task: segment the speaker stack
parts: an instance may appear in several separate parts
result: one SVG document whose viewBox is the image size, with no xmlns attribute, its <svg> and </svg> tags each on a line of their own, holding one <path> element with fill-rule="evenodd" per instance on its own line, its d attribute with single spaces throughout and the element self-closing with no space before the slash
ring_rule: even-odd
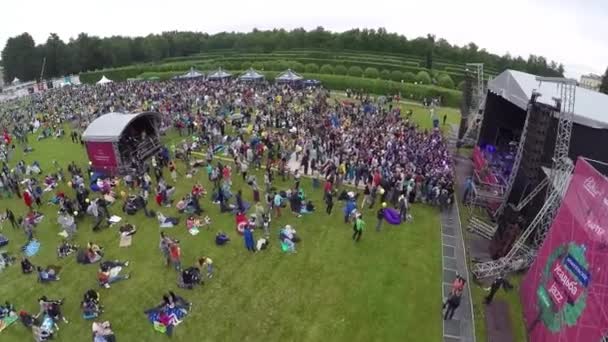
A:
<svg viewBox="0 0 608 342">
<path fill-rule="evenodd" d="M 524 143 L 524 152 L 521 164 L 522 170 L 529 183 L 536 184 L 541 180 L 541 163 L 544 151 L 545 143 L 550 129 L 553 110 L 552 108 L 543 104 L 534 103 L 532 109 L 529 114 L 528 130 L 526 139 Z"/>
</svg>

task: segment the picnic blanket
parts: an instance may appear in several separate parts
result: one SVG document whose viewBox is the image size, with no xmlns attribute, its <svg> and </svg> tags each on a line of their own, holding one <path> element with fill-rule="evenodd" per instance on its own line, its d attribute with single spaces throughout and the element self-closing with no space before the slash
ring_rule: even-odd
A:
<svg viewBox="0 0 608 342">
<path fill-rule="evenodd" d="M 27 257 L 31 257 L 37 254 L 40 248 L 40 244 L 41 243 L 34 239 L 32 240 L 31 240 L 22 248 L 24 253 Z"/>
<path fill-rule="evenodd" d="M 11 325 L 18 320 L 18 316 L 16 315 L 12 315 L 14 316 L 3 317 L 5 318 L 0 319 L 0 332 L 1 332 L 9 326 Z"/>
<path fill-rule="evenodd" d="M 155 330 L 162 333 L 167 333 L 167 327 L 160 322 L 161 318 L 160 311 L 156 310 L 151 312 L 147 314 L 149 322 L 153 324 Z M 175 307 L 171 308 L 165 308 L 167 316 L 175 315 L 176 318 L 181 321 L 188 315 L 187 311 Z"/>
<path fill-rule="evenodd" d="M 396 210 L 392 208 L 384 208 L 383 213 L 384 217 L 387 222 L 394 225 L 398 225 L 402 222 L 401 221 L 400 213 Z"/>
</svg>

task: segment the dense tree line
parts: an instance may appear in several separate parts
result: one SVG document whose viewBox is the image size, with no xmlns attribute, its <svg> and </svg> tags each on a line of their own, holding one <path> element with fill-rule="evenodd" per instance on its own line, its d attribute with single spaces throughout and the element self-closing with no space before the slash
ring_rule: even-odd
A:
<svg viewBox="0 0 608 342">
<path fill-rule="evenodd" d="M 355 50 L 381 53 L 402 54 L 420 57 L 427 68 L 432 69 L 434 59 L 448 60 L 453 63 L 462 64 L 469 62 L 481 62 L 498 72 L 509 68 L 546 76 L 558 76 L 563 74 L 563 66 L 553 61 L 549 62 L 544 57 L 532 55 L 526 60 L 521 57 L 503 56 L 492 54 L 472 43 L 461 47 L 451 44 L 444 39 L 436 39 L 434 34 L 409 40 L 404 36 L 394 33 L 389 33 L 384 29 L 355 29 L 341 33 L 332 33 L 320 27 L 314 30 L 297 29 L 290 31 L 276 29 L 271 31 L 254 30 L 248 33 L 225 32 L 212 35 L 195 32 L 168 32 L 133 38 L 117 36 L 101 38 L 83 33 L 65 43 L 55 34 L 51 34 L 44 44 L 36 45 L 33 39 L 27 32 L 9 39 L 2 52 L 2 61 L 5 69 L 4 78 L 9 81 L 16 77 L 26 81 L 40 78 L 43 60 L 46 59 L 43 77 L 47 78 L 103 68 L 123 66 L 135 63 L 160 61 L 164 58 L 186 56 L 210 50 L 229 49 L 252 52 L 266 52 L 299 48 L 337 50 Z"/>
</svg>

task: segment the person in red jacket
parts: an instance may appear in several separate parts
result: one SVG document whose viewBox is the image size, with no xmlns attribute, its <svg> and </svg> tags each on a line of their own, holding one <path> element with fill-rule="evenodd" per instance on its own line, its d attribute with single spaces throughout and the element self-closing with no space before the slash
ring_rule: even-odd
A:
<svg viewBox="0 0 608 342">
<path fill-rule="evenodd" d="M 31 193 L 27 190 L 25 190 L 23 194 L 23 199 L 26 206 L 31 210 L 32 210 L 32 206 L 33 200 Z"/>
<path fill-rule="evenodd" d="M 172 263 L 174 267 L 177 271 L 181 271 L 181 249 L 179 245 L 179 240 L 178 242 L 177 240 L 172 242 L 169 247 L 169 256 Z"/>
</svg>

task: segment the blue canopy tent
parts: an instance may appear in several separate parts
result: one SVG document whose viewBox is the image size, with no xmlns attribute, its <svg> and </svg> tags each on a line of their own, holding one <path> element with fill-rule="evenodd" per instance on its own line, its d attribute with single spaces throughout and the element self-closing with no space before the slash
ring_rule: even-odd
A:
<svg viewBox="0 0 608 342">
<path fill-rule="evenodd" d="M 288 70 L 282 73 L 274 79 L 278 83 L 298 83 L 302 81 L 303 77 L 289 69 Z"/>
<path fill-rule="evenodd" d="M 189 71 L 186 73 L 182 75 L 175 76 L 173 79 L 178 80 L 190 80 L 195 79 L 204 78 L 204 74 L 196 70 L 192 67 L 191 67 Z"/>
<path fill-rule="evenodd" d="M 224 70 L 220 67 L 218 70 L 208 75 L 208 80 L 222 80 L 229 79 L 232 75 Z"/>
<path fill-rule="evenodd" d="M 316 87 L 321 85 L 321 82 L 317 80 L 311 79 L 309 79 L 304 81 L 304 86 L 309 87 Z"/>
<path fill-rule="evenodd" d="M 252 68 L 250 68 L 243 74 L 239 77 L 240 82 L 241 81 L 250 82 L 254 82 L 261 81 L 264 79 L 264 75 L 258 72 Z"/>
</svg>

